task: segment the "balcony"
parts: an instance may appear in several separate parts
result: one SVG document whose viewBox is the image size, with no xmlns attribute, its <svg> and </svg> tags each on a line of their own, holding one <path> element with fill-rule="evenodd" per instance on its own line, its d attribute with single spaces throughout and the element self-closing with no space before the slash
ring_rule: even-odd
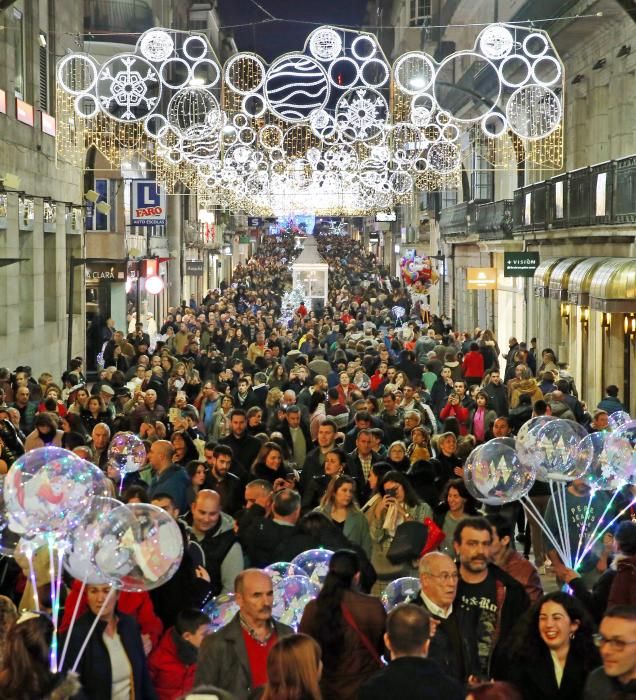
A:
<svg viewBox="0 0 636 700">
<path fill-rule="evenodd" d="M 112 43 L 135 44 L 140 34 L 156 25 L 150 4 L 145 0 L 87 0 L 84 9 L 84 31 L 86 40 L 95 40 L 103 35 L 105 41 Z"/>
<path fill-rule="evenodd" d="M 636 223 L 636 155 L 568 172 L 514 191 L 513 200 L 502 200 L 486 203 L 462 203 L 442 210 L 440 217 L 440 234 L 444 237 L 456 237 L 478 233 L 480 240 L 504 240 L 525 232 L 535 232 L 601 226 L 617 226 Z"/>
</svg>

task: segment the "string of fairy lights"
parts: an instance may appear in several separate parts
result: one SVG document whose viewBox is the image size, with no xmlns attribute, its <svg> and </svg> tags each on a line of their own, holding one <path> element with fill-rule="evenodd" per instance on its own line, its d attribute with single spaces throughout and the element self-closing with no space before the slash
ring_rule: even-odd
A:
<svg viewBox="0 0 636 700">
<path fill-rule="evenodd" d="M 409 201 L 416 191 L 457 188 L 465 159 L 475 150 L 493 168 L 525 167 L 545 170 L 562 168 L 564 67 L 546 31 L 510 24 L 494 24 L 481 29 L 471 50 L 457 51 L 438 62 L 421 50 L 400 55 L 391 66 L 374 35 L 330 26 L 321 26 L 309 33 L 303 50 L 278 56 L 269 66 L 258 54 L 243 52 L 233 55 L 222 67 L 204 35 L 167 29 L 151 29 L 139 37 L 133 51 L 114 55 L 101 64 L 88 53 L 65 54 L 57 63 L 58 155 L 81 166 L 87 148 L 96 147 L 115 168 L 135 155 L 148 161 L 169 193 L 183 186 L 207 199 L 215 198 L 232 208 L 268 215 L 307 210 L 320 214 L 363 215 Z"/>
</svg>

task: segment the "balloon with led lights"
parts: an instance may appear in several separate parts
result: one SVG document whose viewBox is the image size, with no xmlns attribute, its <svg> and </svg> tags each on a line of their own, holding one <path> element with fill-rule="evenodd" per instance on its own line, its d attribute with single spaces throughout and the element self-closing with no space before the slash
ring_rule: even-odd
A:
<svg viewBox="0 0 636 700">
<path fill-rule="evenodd" d="M 631 422 L 632 420 L 631 416 L 626 412 L 621 410 L 613 413 L 608 417 L 608 428 L 610 431 L 614 431 L 626 424 Z"/>
<path fill-rule="evenodd" d="M 115 588 L 126 591 L 146 591 L 159 587 L 173 576 L 180 564 L 183 553 L 183 538 L 180 530 L 174 519 L 162 509 L 152 505 L 135 503 L 121 506 L 109 512 L 100 523 L 93 551 L 92 561 L 96 567 Z"/>
<path fill-rule="evenodd" d="M 590 434 L 583 438 L 579 444 L 574 459 L 582 472 L 582 476 L 592 489 L 608 490 L 617 488 L 616 481 L 616 473 L 611 463 L 607 459 L 606 445 L 607 431 L 599 431 Z"/>
<path fill-rule="evenodd" d="M 264 570 L 271 578 L 274 585 L 278 584 L 282 580 L 289 576 L 302 576 L 306 575 L 305 571 L 301 568 L 289 562 L 276 562 L 264 568 Z"/>
<path fill-rule="evenodd" d="M 632 484 L 636 484 L 636 421 L 630 421 L 617 428 L 606 437 L 605 450 L 607 454 L 607 460 L 614 466 L 618 482 L 623 484 L 627 483 Z"/>
<path fill-rule="evenodd" d="M 537 478 L 542 481 L 570 481 L 581 477 L 586 468 L 576 460 L 577 449 L 580 443 L 588 434 L 584 427 L 574 421 L 561 419 L 556 419 L 546 423 L 540 427 L 532 429 L 531 433 L 536 430 L 536 441 L 534 447 L 535 457 L 537 468 Z"/>
<path fill-rule="evenodd" d="M 309 601 L 317 597 L 320 591 L 320 585 L 306 576 L 289 576 L 274 586 L 274 602 L 272 614 L 278 621 L 297 629 L 306 606 Z"/>
<path fill-rule="evenodd" d="M 298 555 L 292 560 L 292 564 L 302 569 L 311 581 L 321 586 L 328 572 L 329 564 L 333 551 L 325 549 L 310 549 Z"/>
<path fill-rule="evenodd" d="M 72 531 L 69 542 L 69 548 L 65 551 L 64 567 L 71 576 L 80 581 L 93 584 L 106 584 L 110 581 L 96 568 L 92 560 L 93 547 L 99 534 L 102 522 L 112 510 L 121 507 L 121 503 L 114 498 L 98 496 L 93 498 L 89 508 L 83 519 Z"/>
<path fill-rule="evenodd" d="M 10 527 L 16 532 L 23 531 L 35 534 L 41 533 L 61 536 L 72 531 L 85 515 L 100 480 L 96 474 L 97 467 L 85 461 L 75 454 L 60 447 L 49 446 L 32 450 L 18 458 L 7 473 L 4 483 L 4 496 Z"/>
<path fill-rule="evenodd" d="M 557 419 L 551 416 L 538 416 L 529 420 L 520 427 L 515 439 L 515 443 L 519 460 L 524 464 L 538 466 L 537 461 L 538 453 L 535 449 L 538 429 L 548 422 Z"/>
<path fill-rule="evenodd" d="M 123 476 L 127 473 L 139 471 L 144 466 L 146 459 L 146 450 L 142 440 L 138 436 L 131 432 L 119 432 L 114 435 L 109 446 L 108 453 L 108 459 L 113 465 L 117 467 Z"/>
<path fill-rule="evenodd" d="M 216 632 L 227 625 L 234 617 L 239 610 L 239 606 L 235 599 L 235 593 L 228 593 L 217 596 L 204 606 L 203 611 L 210 619 L 210 632 Z"/>
<path fill-rule="evenodd" d="M 409 603 L 416 599 L 420 592 L 420 582 L 418 578 L 414 577 L 402 577 L 390 582 L 381 594 L 381 600 L 387 612 L 391 611 L 395 607 L 400 604 Z"/>
<path fill-rule="evenodd" d="M 0 476 L 0 554 L 6 556 L 13 556 L 21 537 L 24 533 L 24 529 L 20 528 L 16 529 L 15 524 L 10 525 L 9 518 L 4 497 L 4 488 L 5 476 Z"/>
<path fill-rule="evenodd" d="M 535 468 L 530 465 L 524 465 L 520 462 L 515 450 L 508 439 L 495 438 L 474 449 L 468 457 L 464 466 L 464 481 L 469 492 L 478 500 L 489 505 L 501 505 L 518 500 L 527 494 L 534 483 L 536 474 Z"/>
</svg>

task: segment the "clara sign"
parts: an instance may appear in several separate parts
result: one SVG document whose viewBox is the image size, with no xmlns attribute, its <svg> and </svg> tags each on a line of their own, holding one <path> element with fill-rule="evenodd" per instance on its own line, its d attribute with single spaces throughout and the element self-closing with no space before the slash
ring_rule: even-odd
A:
<svg viewBox="0 0 636 700">
<path fill-rule="evenodd" d="M 166 195 L 165 190 L 155 180 L 147 180 L 137 179 L 132 181 L 131 206 L 131 226 L 138 226 L 146 225 L 151 226 L 166 225 Z"/>
<path fill-rule="evenodd" d="M 95 283 L 104 282 L 126 282 L 126 260 L 105 260 L 101 261 L 86 261 L 85 272 L 86 281 Z"/>
<path fill-rule="evenodd" d="M 395 211 L 378 211 L 375 216 L 375 223 L 381 223 L 396 222 L 397 219 Z"/>
</svg>

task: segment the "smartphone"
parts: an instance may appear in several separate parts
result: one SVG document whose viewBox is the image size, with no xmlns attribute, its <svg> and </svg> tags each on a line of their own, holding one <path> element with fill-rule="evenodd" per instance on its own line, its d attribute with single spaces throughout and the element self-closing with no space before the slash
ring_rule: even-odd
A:
<svg viewBox="0 0 636 700">
<path fill-rule="evenodd" d="M 174 421 L 182 417 L 181 415 L 181 411 L 179 408 L 173 407 L 169 409 L 169 415 L 168 413 L 169 421 L 170 423 L 174 423 Z"/>
<path fill-rule="evenodd" d="M 385 495 L 386 495 L 392 498 L 395 498 L 397 494 L 397 488 L 390 488 L 385 490 Z"/>
</svg>

